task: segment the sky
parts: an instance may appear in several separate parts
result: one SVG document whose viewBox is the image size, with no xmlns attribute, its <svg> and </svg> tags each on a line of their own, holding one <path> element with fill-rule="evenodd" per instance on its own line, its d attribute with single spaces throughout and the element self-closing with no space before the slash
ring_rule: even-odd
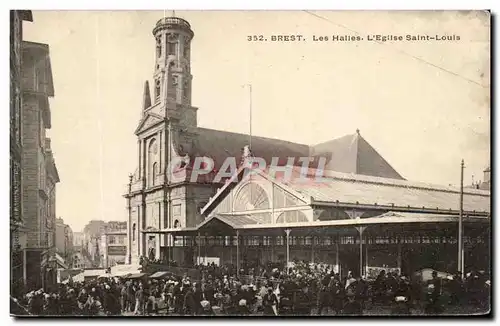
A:
<svg viewBox="0 0 500 326">
<path fill-rule="evenodd" d="M 198 108 L 198 126 L 243 133 L 250 130 L 249 93 L 242 85 L 252 83 L 252 131 L 254 135 L 283 139 L 311 145 L 353 133 L 357 130 L 405 179 L 445 185 L 460 183 L 460 160 L 465 160 L 464 184 L 484 178 L 482 172 L 490 163 L 490 52 L 489 17 L 477 12 L 317 12 L 225 11 L 176 11 L 175 15 L 189 21 L 195 34 L 191 48 L 191 71 L 193 75 L 192 104 Z M 61 181 L 57 187 L 56 213 L 76 231 L 80 231 L 91 219 L 126 220 L 126 201 L 123 197 L 130 174 L 137 168 L 137 137 L 133 134 L 140 120 L 144 80 L 152 80 L 155 55 L 155 42 L 151 31 L 157 21 L 171 11 L 33 11 L 33 22 L 24 22 L 24 40 L 49 44 L 55 91 L 55 97 L 51 99 L 52 129 L 48 131 Z M 456 35 L 460 41 L 368 42 L 366 35 Z M 306 40 L 301 42 L 247 42 L 248 35 L 292 35 L 304 35 Z M 360 35 L 366 40 L 357 42 L 313 42 L 313 36 Z"/>
</svg>

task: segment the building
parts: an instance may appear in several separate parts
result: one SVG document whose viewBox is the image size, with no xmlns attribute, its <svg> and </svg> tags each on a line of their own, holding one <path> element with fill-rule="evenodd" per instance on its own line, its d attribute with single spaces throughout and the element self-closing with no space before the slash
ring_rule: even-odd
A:
<svg viewBox="0 0 500 326">
<path fill-rule="evenodd" d="M 23 21 L 33 21 L 31 11 L 27 10 L 11 10 L 10 13 L 10 232 L 11 236 L 10 241 L 11 263 L 11 292 L 18 291 L 26 278 L 24 250 L 26 247 L 26 231 L 22 208 L 23 191 L 22 182 L 22 157 L 23 153 L 22 108 L 22 77 L 21 73 L 22 59 Z"/>
<path fill-rule="evenodd" d="M 248 135 L 202 128 L 197 125 L 197 108 L 191 105 L 191 94 L 190 43 L 194 35 L 189 23 L 181 18 L 172 17 L 159 20 L 153 30 L 156 43 L 156 56 L 153 72 L 153 97 L 150 93 L 149 82 L 145 81 L 142 112 L 142 116 L 136 129 L 138 152 L 137 156 L 138 168 L 129 178 L 128 191 L 125 195 L 128 211 L 127 263 L 137 266 L 142 256 L 189 266 L 203 257 L 238 263 L 242 257 L 246 261 L 260 259 L 289 261 L 294 257 L 301 259 L 317 253 L 317 259 L 336 265 L 338 269 L 360 269 L 362 265 L 379 268 L 391 255 L 380 254 L 385 250 L 393 252 L 394 248 L 372 247 L 371 261 L 360 263 L 356 255 L 360 249 L 354 246 L 366 224 L 382 223 L 365 234 L 367 244 L 394 242 L 401 227 L 400 220 L 406 217 L 415 232 L 434 227 L 438 222 L 452 230 L 449 221 L 455 221 L 458 214 L 458 190 L 434 185 L 423 185 L 407 181 L 362 137 L 359 129 L 353 134 L 312 146 L 274 139 L 252 136 L 251 149 Z M 263 185 L 240 181 L 226 184 L 227 178 L 214 183 L 217 172 L 225 169 L 223 164 L 228 156 L 243 161 L 251 157 L 261 157 L 269 164 L 274 156 L 280 158 L 275 164 L 291 168 L 302 165 L 301 157 L 311 158 L 310 171 L 324 171 L 331 176 L 326 186 L 301 189 L 299 184 L 289 185 L 284 181 L 275 181 L 265 173 L 258 175 Z M 490 193 L 472 190 L 464 196 L 471 204 L 467 209 L 468 219 L 481 225 L 481 232 L 486 232 L 490 206 Z M 215 163 L 210 172 L 191 180 L 192 164 L 198 157 L 210 157 Z M 182 178 L 169 179 L 169 162 L 181 162 L 177 167 L 186 173 Z M 401 232 L 413 243 L 427 243 L 423 237 L 413 239 L 409 233 Z M 419 229 L 418 221 L 433 218 L 428 225 Z M 399 266 L 409 271 L 425 263 L 417 263 L 412 266 Z M 325 232 L 325 237 L 312 234 L 321 229 Z M 339 245 L 338 258 L 331 247 Z M 384 223 L 392 224 L 387 229 L 383 229 Z M 239 254 L 244 245 L 248 250 Z M 452 236 L 442 241 L 454 241 Z M 408 256 L 408 249 L 400 253 Z M 443 264 L 433 260 L 430 264 Z M 381 232 L 379 237 L 374 230 Z"/>
<path fill-rule="evenodd" d="M 91 220 L 84 228 L 83 232 L 84 236 L 84 240 L 83 244 L 82 253 L 85 257 L 85 259 L 91 262 L 91 267 L 98 268 L 101 264 L 101 260 L 102 254 L 100 249 L 101 243 L 101 237 L 105 232 L 106 222 L 102 220 Z"/>
<path fill-rule="evenodd" d="M 23 173 L 23 196 L 22 205 L 23 215 L 27 231 L 27 243 L 25 252 L 27 284 L 29 288 L 48 287 L 56 282 L 56 271 L 59 260 L 55 259 L 55 218 L 56 185 L 60 180 L 52 151 L 50 139 L 46 137 L 46 129 L 51 129 L 51 112 L 49 98 L 54 96 L 54 89 L 49 50 L 49 46 L 45 44 L 22 41 L 22 95 Z"/>
<path fill-rule="evenodd" d="M 101 243 L 102 267 L 107 268 L 115 266 L 119 264 L 124 264 L 126 259 L 126 248 L 127 226 L 127 221 L 108 221 L 104 233 L 101 237 Z"/>
<path fill-rule="evenodd" d="M 73 245 L 75 248 L 80 247 L 82 247 L 85 239 L 84 233 L 82 232 L 73 232 Z"/>
<path fill-rule="evenodd" d="M 137 264 L 140 256 L 147 256 L 153 249 L 157 259 L 175 259 L 171 250 L 173 238 L 151 233 L 145 234 L 147 229 L 156 230 L 164 228 L 194 227 L 204 220 L 200 210 L 216 192 L 219 185 L 201 180 L 194 182 L 181 181 L 173 184 L 165 177 L 168 167 L 166 163 L 178 159 L 192 160 L 196 157 L 211 157 L 216 163 L 214 172 L 220 168 L 226 157 L 241 157 L 243 148 L 250 142 L 247 135 L 197 127 L 197 108 L 192 106 L 191 99 L 192 76 L 190 66 L 190 43 L 194 35 L 189 23 L 181 18 L 172 17 L 159 20 L 152 31 L 156 41 L 156 58 L 153 71 L 153 96 L 150 95 L 149 81 L 145 81 L 143 101 L 142 115 L 135 133 L 138 139 L 138 168 L 131 177 L 129 191 L 125 196 L 127 200 L 129 227 L 128 235 L 129 263 Z M 358 133 L 313 146 L 280 140 L 261 137 L 252 137 L 252 153 L 271 162 L 272 157 L 279 156 L 279 165 L 288 164 L 288 156 L 298 159 L 292 164 L 300 164 L 299 157 L 314 157 L 313 167 L 321 157 L 327 158 L 326 168 L 343 172 L 371 175 L 399 179 L 403 179 L 370 144 L 369 145 Z"/>
<path fill-rule="evenodd" d="M 272 175 L 267 171 L 256 171 L 251 179 L 244 177 L 246 167 L 242 166 L 232 182 L 225 184 L 202 210 L 206 220 L 193 228 L 165 229 L 158 232 L 176 235 L 175 249 L 184 256 L 184 265 L 196 261 L 218 261 L 242 267 L 252 264 L 264 264 L 269 261 L 287 263 L 297 260 L 315 261 L 330 264 L 343 275 L 352 270 L 358 275 L 376 276 L 381 269 L 388 268 L 410 275 L 424 268 L 453 272 L 457 270 L 457 242 L 460 189 L 393 179 L 325 171 L 324 178 L 320 183 L 314 180 L 314 170 L 307 174 L 308 183 L 299 179 L 300 167 L 292 167 L 294 178 L 284 179 Z M 490 192 L 468 188 L 464 193 L 463 208 L 464 220 L 464 267 L 466 271 L 473 269 L 490 271 L 490 241 L 491 201 Z"/>
<path fill-rule="evenodd" d="M 126 230 L 127 228 L 127 222 L 125 221 L 110 221 L 106 223 L 105 232 L 106 233 L 114 231 L 119 231 Z"/>
<path fill-rule="evenodd" d="M 73 255 L 75 251 L 74 248 L 73 232 L 70 226 L 64 223 L 64 221 L 61 217 L 56 220 L 56 251 L 65 261 L 67 263 L 71 265 L 71 260 L 73 259 Z"/>
<path fill-rule="evenodd" d="M 484 171 L 484 177 L 483 181 L 480 186 L 480 189 L 487 190 L 491 190 L 491 168 L 489 165 Z"/>
<path fill-rule="evenodd" d="M 74 269 L 82 269 L 91 268 L 92 266 L 91 262 L 87 259 L 85 257 L 80 251 L 78 251 L 74 253 L 71 266 Z"/>
<path fill-rule="evenodd" d="M 104 268 L 108 265 L 111 266 L 117 262 L 122 263 L 123 259 L 119 256 L 125 257 L 125 254 L 118 254 L 120 245 L 117 240 L 124 241 L 121 233 L 125 232 L 125 236 L 126 238 L 127 221 L 111 221 L 107 222 L 100 220 L 92 220 L 84 227 L 83 238 L 83 247 L 81 252 L 85 257 L 85 259 L 92 262 L 92 267 L 99 268 Z M 111 259 L 108 263 L 108 250 L 111 250 Z M 108 249 L 109 244 L 110 245 L 117 248 Z"/>
<path fill-rule="evenodd" d="M 122 264 L 125 264 L 126 260 L 127 246 L 127 222 L 119 222 L 117 223 L 109 222 L 108 225 L 111 224 L 102 237 L 102 245 L 104 257 L 103 260 L 103 266 L 101 267 L 107 268 Z"/>
<path fill-rule="evenodd" d="M 479 180 L 474 180 L 474 176 L 472 182 L 470 185 L 466 185 L 465 188 L 469 188 L 485 190 L 491 191 L 491 169 L 490 165 L 488 165 L 483 172 L 483 181 Z"/>
<path fill-rule="evenodd" d="M 87 238 L 86 240 L 90 239 L 88 238 L 90 237 L 102 234 L 104 231 L 107 223 L 105 221 L 101 220 L 91 220 L 84 228 L 83 232 Z"/>
</svg>

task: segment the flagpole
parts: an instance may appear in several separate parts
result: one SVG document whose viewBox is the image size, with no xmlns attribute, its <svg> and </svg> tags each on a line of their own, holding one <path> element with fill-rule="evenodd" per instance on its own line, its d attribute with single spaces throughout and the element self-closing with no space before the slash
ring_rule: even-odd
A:
<svg viewBox="0 0 500 326">
<path fill-rule="evenodd" d="M 458 232 L 458 271 L 459 271 L 462 278 L 462 280 L 464 275 L 463 266 L 463 220 L 463 189 L 464 167 L 464 161 L 462 158 L 461 165 L 461 170 L 460 193 L 460 204 Z"/>
</svg>

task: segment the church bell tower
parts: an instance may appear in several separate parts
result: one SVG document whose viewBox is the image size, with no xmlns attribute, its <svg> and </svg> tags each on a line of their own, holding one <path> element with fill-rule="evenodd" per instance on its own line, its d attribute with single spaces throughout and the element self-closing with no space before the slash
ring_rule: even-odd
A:
<svg viewBox="0 0 500 326">
<path fill-rule="evenodd" d="M 176 17 L 164 17 L 157 22 L 153 30 L 156 46 L 155 45 L 156 56 L 154 72 L 154 79 L 153 104 L 164 101 L 167 97 L 175 104 L 187 107 L 191 107 L 191 100 L 192 78 L 190 67 L 190 61 L 191 41 L 194 35 L 190 25 L 186 20 Z"/>
</svg>

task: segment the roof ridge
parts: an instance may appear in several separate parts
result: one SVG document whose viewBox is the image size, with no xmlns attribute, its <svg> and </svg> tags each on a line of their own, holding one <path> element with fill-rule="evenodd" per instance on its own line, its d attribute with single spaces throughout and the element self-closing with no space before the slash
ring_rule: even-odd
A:
<svg viewBox="0 0 500 326">
<path fill-rule="evenodd" d="M 309 145 L 309 147 L 314 147 L 328 143 L 334 141 L 349 137 L 352 137 L 356 135 L 357 134 L 348 134 L 335 138 L 323 141 L 315 144 Z"/>
<path fill-rule="evenodd" d="M 253 137 L 275 141 L 279 141 L 285 143 L 309 147 L 309 145 L 301 143 L 293 142 L 294 141 L 285 140 L 278 138 L 274 138 L 262 136 L 254 135 L 253 133 L 252 137 Z M 210 128 L 201 127 L 197 127 L 197 129 L 202 129 L 210 131 L 218 132 L 223 133 L 234 134 L 244 136 L 250 136 L 249 134 L 238 132 L 228 131 Z"/>
<path fill-rule="evenodd" d="M 416 181 L 387 178 L 357 174 L 349 173 L 351 174 L 330 170 L 323 170 L 328 173 L 321 177 L 325 178 L 366 183 L 375 184 L 398 187 L 404 187 L 416 189 L 420 189 L 436 191 L 440 191 L 454 193 L 460 193 L 459 189 L 455 187 L 436 184 L 426 183 Z M 490 192 L 486 190 L 470 189 L 464 190 L 464 194 L 475 195 L 491 196 Z"/>
<path fill-rule="evenodd" d="M 389 167 L 392 169 L 395 174 L 404 179 L 396 169 L 386 160 L 384 156 L 379 153 L 374 146 L 373 146 L 365 139 L 359 134 L 361 133 L 357 133 L 356 136 L 357 143 L 358 147 L 358 155 L 356 156 L 356 160 L 358 161 L 359 151 L 359 139 L 361 139 L 370 149 L 374 151 L 377 156 Z M 356 162 L 356 167 L 356 171 L 359 172 L 359 167 L 357 164 L 358 162 Z"/>
</svg>

